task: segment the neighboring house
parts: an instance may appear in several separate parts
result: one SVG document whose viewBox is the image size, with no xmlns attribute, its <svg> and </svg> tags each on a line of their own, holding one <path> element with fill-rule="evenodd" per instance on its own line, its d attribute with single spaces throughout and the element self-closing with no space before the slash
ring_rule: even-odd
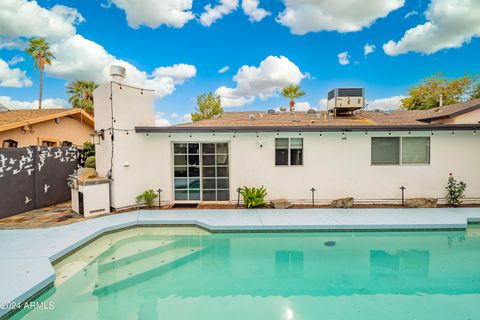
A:
<svg viewBox="0 0 480 320">
<path fill-rule="evenodd" d="M 90 141 L 90 135 L 93 131 L 94 123 L 93 117 L 80 109 L 44 109 L 40 110 L 32 109 L 24 109 L 10 110 L 0 105 L 0 139 L 1 147 L 26 147 L 34 145 L 57 147 L 59 146 L 82 145 L 86 141 Z"/>
<path fill-rule="evenodd" d="M 351 196 L 358 202 L 373 203 L 399 203 L 401 198 L 400 187 L 405 186 L 405 197 L 435 197 L 444 201 L 449 172 L 467 183 L 465 202 L 480 202 L 480 130 L 480 99 L 426 111 L 360 111 L 353 114 L 335 117 L 325 112 L 227 112 L 215 119 L 167 127 L 155 127 L 154 92 L 124 84 L 122 77 L 117 75 L 112 82 L 100 86 L 95 92 L 95 128 L 105 138 L 96 146 L 97 154 L 96 163 L 99 174 L 110 175 L 113 180 L 111 185 L 112 207 L 117 208 L 135 205 L 135 196 L 148 189 L 162 189 L 162 203 L 197 203 L 202 201 L 237 202 L 237 188 L 244 186 L 265 186 L 268 191 L 267 199 L 285 198 L 298 203 L 310 203 L 312 195 L 310 189 L 315 188 L 316 203 L 327 203 L 336 198 Z"/>
</svg>

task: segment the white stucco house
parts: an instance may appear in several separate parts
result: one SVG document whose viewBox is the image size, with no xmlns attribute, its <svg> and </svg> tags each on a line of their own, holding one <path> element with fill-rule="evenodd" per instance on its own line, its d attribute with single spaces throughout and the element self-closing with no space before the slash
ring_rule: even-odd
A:
<svg viewBox="0 0 480 320">
<path fill-rule="evenodd" d="M 120 74 L 114 74 L 113 80 L 100 86 L 94 91 L 95 111 L 95 130 L 104 137 L 97 146 L 97 172 L 111 178 L 111 204 L 114 209 L 135 205 L 135 196 L 148 189 L 162 189 L 161 203 L 237 202 L 237 188 L 244 186 L 265 186 L 268 192 L 267 200 L 284 198 L 296 203 L 310 203 L 312 194 L 310 189 L 315 188 L 316 203 L 328 203 L 337 198 L 351 196 L 359 203 L 400 203 L 402 186 L 406 187 L 405 194 L 407 198 L 420 197 L 432 197 L 444 200 L 446 193 L 445 187 L 449 173 L 467 183 L 465 203 L 480 201 L 480 99 L 424 111 L 397 110 L 388 112 L 358 110 L 349 114 L 333 116 L 330 112 L 266 112 L 228 112 L 215 119 L 164 127 L 155 127 L 154 95 L 152 91 L 128 85 Z"/>
</svg>

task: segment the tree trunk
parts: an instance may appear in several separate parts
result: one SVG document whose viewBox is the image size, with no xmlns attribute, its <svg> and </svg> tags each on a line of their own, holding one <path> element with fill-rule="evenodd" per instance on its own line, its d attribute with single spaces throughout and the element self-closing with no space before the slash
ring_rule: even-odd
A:
<svg viewBox="0 0 480 320">
<path fill-rule="evenodd" d="M 290 102 L 290 112 L 293 112 L 294 110 L 295 103 L 292 99 Z"/>
<path fill-rule="evenodd" d="M 39 71 L 40 76 L 39 85 L 39 108 L 37 109 L 41 110 L 42 108 L 42 98 L 43 80 L 43 70 L 40 66 Z"/>
</svg>

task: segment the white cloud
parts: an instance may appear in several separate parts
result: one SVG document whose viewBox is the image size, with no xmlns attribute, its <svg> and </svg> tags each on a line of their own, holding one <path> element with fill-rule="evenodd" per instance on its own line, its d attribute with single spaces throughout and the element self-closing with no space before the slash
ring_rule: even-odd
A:
<svg viewBox="0 0 480 320">
<path fill-rule="evenodd" d="M 336 0 L 283 0 L 285 6 L 285 10 L 279 14 L 276 20 L 281 24 L 290 28 L 290 31 L 295 34 L 304 34 L 310 32 L 329 31 L 350 32 L 359 31 L 371 25 L 379 18 L 385 17 L 391 12 L 403 6 L 405 1 L 403 0 L 371 0 L 361 3 L 357 0 L 344 0 L 340 1 Z"/>
<path fill-rule="evenodd" d="M 164 112 L 157 112 L 155 115 L 155 122 L 156 126 L 168 126 L 170 125 L 170 121 L 164 118 L 165 115 Z"/>
<path fill-rule="evenodd" d="M 368 105 L 368 109 L 371 110 L 377 110 L 375 109 L 384 110 L 392 110 L 397 109 L 400 107 L 402 99 L 406 97 L 400 95 L 398 96 L 393 96 L 388 98 L 384 98 L 371 100 L 367 100 L 366 102 Z"/>
<path fill-rule="evenodd" d="M 419 13 L 416 11 L 415 10 L 408 12 L 404 17 L 404 19 L 408 19 L 409 17 L 418 15 Z"/>
<path fill-rule="evenodd" d="M 137 29 L 142 25 L 155 29 L 162 25 L 166 25 L 171 27 L 180 28 L 194 18 L 194 15 L 191 10 L 192 8 L 192 0 L 118 0 L 111 0 L 115 5 L 125 11 L 128 25 L 133 28 Z"/>
<path fill-rule="evenodd" d="M 13 50 L 23 50 L 27 47 L 27 43 L 25 40 L 17 38 L 7 37 L 0 34 L 0 49 Z"/>
<path fill-rule="evenodd" d="M 25 61 L 25 58 L 24 58 L 20 56 L 17 55 L 15 56 L 8 61 L 8 64 L 11 66 L 15 65 L 24 61 Z"/>
<path fill-rule="evenodd" d="M 7 62 L 0 58 L 0 87 L 12 87 L 19 88 L 33 85 L 32 84 L 32 81 L 26 76 L 26 72 L 21 70 L 18 68 L 10 68 Z"/>
<path fill-rule="evenodd" d="M 173 79 L 175 84 L 181 84 L 185 82 L 189 78 L 195 77 L 197 71 L 196 70 L 195 66 L 186 64 L 177 64 L 167 67 L 159 67 L 154 70 L 152 74 L 157 77 L 168 77 Z"/>
<path fill-rule="evenodd" d="M 188 122 L 192 122 L 192 120 L 191 113 L 187 114 L 184 114 L 183 117 L 183 121 Z"/>
<path fill-rule="evenodd" d="M 36 1 L 18 0 L 2 0 L 0 3 L 0 32 L 3 36 L 14 37 L 43 37 L 49 40 L 56 39 L 62 39 L 66 37 L 73 36 L 76 32 L 75 25 L 85 20 L 76 9 L 67 7 L 62 5 L 56 5 L 49 10 L 39 6 Z"/>
<path fill-rule="evenodd" d="M 105 82 L 109 80 L 109 67 L 113 64 L 120 65 L 126 68 L 126 81 L 134 85 L 155 90 L 156 97 L 163 97 L 172 93 L 175 89 L 175 85 L 183 83 L 188 78 L 195 76 L 196 70 L 194 66 L 183 64 L 176 65 L 169 67 L 159 67 L 151 74 L 140 70 L 131 64 L 123 60 L 117 58 L 108 53 L 102 46 L 78 34 L 66 40 L 52 45 L 51 49 L 56 57 L 52 62 L 51 66 L 46 66 L 46 71 L 50 74 L 57 77 L 68 80 L 74 80 L 79 79 L 95 81 L 99 83 Z"/>
<path fill-rule="evenodd" d="M 321 98 L 323 99 L 320 99 L 318 105 L 319 103 L 319 109 L 322 110 L 326 110 L 327 108 L 327 101 L 329 101 L 325 98 Z"/>
<path fill-rule="evenodd" d="M 364 57 L 368 57 L 367 56 L 375 51 L 376 47 L 375 45 L 371 45 L 367 43 L 364 46 Z"/>
<path fill-rule="evenodd" d="M 225 107 L 240 106 L 253 102 L 257 97 L 263 99 L 270 97 L 276 94 L 278 90 L 290 84 L 298 84 L 305 76 L 296 65 L 287 58 L 283 56 L 278 57 L 274 56 L 269 56 L 262 61 L 258 67 L 245 65 L 241 67 L 233 78 L 237 85 L 234 89 L 223 86 L 217 89 L 215 93 L 221 97 L 222 105 Z"/>
<path fill-rule="evenodd" d="M 217 71 L 219 74 L 222 74 L 228 71 L 229 69 L 230 71 L 230 67 L 229 66 L 225 66 L 223 67 Z"/>
<path fill-rule="evenodd" d="M 337 55 L 339 64 L 342 65 L 347 65 L 351 62 L 349 60 L 350 56 L 347 51 L 344 52 L 340 53 Z"/>
<path fill-rule="evenodd" d="M 179 114 L 174 112 L 170 115 L 172 116 L 170 117 L 174 119 L 179 117 Z"/>
<path fill-rule="evenodd" d="M 389 55 L 394 56 L 412 51 L 429 54 L 445 49 L 461 47 L 464 43 L 468 42 L 474 37 L 480 36 L 480 25 L 479 21 L 480 13 L 480 1 L 476 0 L 432 0 L 425 14 L 428 21 L 406 31 L 403 37 L 397 42 L 391 40 L 383 46 L 385 53 Z"/>
<path fill-rule="evenodd" d="M 200 23 L 207 27 L 211 26 L 216 20 L 220 19 L 224 16 L 229 14 L 238 8 L 238 0 L 220 0 L 220 3 L 217 5 L 212 7 L 211 4 L 206 5 L 203 12 L 200 17 Z"/>
<path fill-rule="evenodd" d="M 312 108 L 309 102 L 296 102 L 295 105 L 294 110 L 297 111 L 307 111 Z"/>
<path fill-rule="evenodd" d="M 258 22 L 262 20 L 267 16 L 271 14 L 271 13 L 265 10 L 266 9 L 259 8 L 259 0 L 242 0 L 242 8 L 244 12 L 248 17 L 249 15 L 249 20 L 252 22 Z"/>
<path fill-rule="evenodd" d="M 38 100 L 30 101 L 24 101 L 14 100 L 10 97 L 6 96 L 0 96 L 0 104 L 2 104 L 9 109 L 13 110 L 14 109 L 38 109 Z M 42 99 L 42 108 L 48 109 L 55 108 L 66 108 L 68 105 L 67 101 L 60 99 Z"/>
</svg>

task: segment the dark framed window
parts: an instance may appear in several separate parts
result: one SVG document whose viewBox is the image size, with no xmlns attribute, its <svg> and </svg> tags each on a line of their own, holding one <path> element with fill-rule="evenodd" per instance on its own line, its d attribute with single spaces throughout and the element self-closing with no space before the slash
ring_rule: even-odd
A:
<svg viewBox="0 0 480 320">
<path fill-rule="evenodd" d="M 430 164 L 430 137 L 371 137 L 371 165 L 405 165 L 416 164 L 423 165 Z"/>
<path fill-rule="evenodd" d="M 16 148 L 18 145 L 18 141 L 16 141 L 12 139 L 6 139 L 8 140 L 3 140 L 2 147 L 5 148 Z"/>
<path fill-rule="evenodd" d="M 275 165 L 280 166 L 288 166 L 303 165 L 303 138 L 275 138 Z"/>
<path fill-rule="evenodd" d="M 69 141 L 62 141 L 62 142 L 61 146 L 64 147 L 68 147 L 72 146 L 73 143 Z"/>
</svg>

